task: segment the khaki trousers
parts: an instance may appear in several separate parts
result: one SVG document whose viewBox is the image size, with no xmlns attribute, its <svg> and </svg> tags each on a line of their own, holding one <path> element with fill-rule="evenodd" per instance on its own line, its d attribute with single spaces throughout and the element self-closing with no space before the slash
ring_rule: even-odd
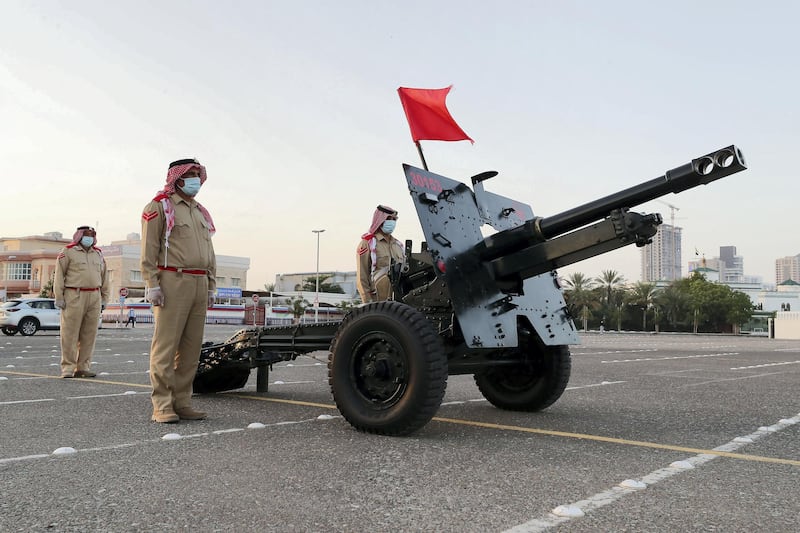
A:
<svg viewBox="0 0 800 533">
<path fill-rule="evenodd" d="M 60 315 L 61 374 L 71 374 L 78 370 L 89 370 L 95 345 L 101 308 L 101 298 L 100 291 L 81 291 L 73 289 L 64 289 L 64 296 L 65 306 Z"/>
<path fill-rule="evenodd" d="M 153 389 L 151 397 L 154 410 L 159 411 L 177 409 L 191 406 L 192 385 L 197 369 L 203 338 L 208 301 L 208 277 L 198 276 L 166 271 L 161 271 L 160 276 L 160 287 L 164 296 L 164 305 L 153 307 L 155 324 L 150 353 L 150 378 Z"/>
<path fill-rule="evenodd" d="M 376 292 L 375 301 L 384 301 L 389 300 L 392 296 L 392 287 L 390 279 L 388 275 L 385 275 L 381 277 L 374 280 L 373 284 L 375 288 Z"/>
</svg>

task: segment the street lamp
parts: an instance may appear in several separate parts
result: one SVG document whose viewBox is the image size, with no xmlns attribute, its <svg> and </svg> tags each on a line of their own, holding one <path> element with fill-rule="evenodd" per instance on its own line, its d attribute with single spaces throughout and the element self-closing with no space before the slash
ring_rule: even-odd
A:
<svg viewBox="0 0 800 533">
<path fill-rule="evenodd" d="M 318 322 L 319 296 L 319 250 L 320 234 L 326 230 L 324 229 L 319 230 L 313 230 L 311 231 L 317 235 L 316 266 L 316 285 L 315 308 L 315 323 Z"/>
</svg>

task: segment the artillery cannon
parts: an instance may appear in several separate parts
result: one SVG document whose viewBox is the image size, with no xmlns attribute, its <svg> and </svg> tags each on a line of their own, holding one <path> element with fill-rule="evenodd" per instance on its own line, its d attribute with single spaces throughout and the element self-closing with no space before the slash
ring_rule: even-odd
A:
<svg viewBox="0 0 800 533">
<path fill-rule="evenodd" d="M 642 246 L 650 242 L 662 220 L 660 215 L 630 212 L 633 207 L 671 193 L 678 193 L 747 169 L 739 148 L 730 146 L 695 159 L 649 181 L 547 218 L 536 217 L 529 205 L 484 190 L 484 182 L 498 173 L 487 172 L 471 177 L 472 186 L 405 164 L 405 176 L 426 240 L 417 253 L 406 240 L 406 261 L 392 270 L 395 301 L 370 303 L 350 311 L 342 321 L 252 328 L 239 331 L 225 343 L 204 345 L 193 389 L 201 394 L 244 387 L 252 368 L 258 368 L 257 391 L 266 391 L 269 368 L 274 362 L 294 360 L 300 354 L 329 349 L 328 380 L 336 405 L 346 420 L 358 430 L 385 435 L 404 435 L 420 429 L 435 415 L 444 395 L 448 375 L 471 374 L 484 397 L 499 409 L 537 411 L 552 405 L 566 389 L 571 369 L 569 346 L 580 341 L 564 300 L 555 269 L 631 244 Z M 486 223 L 497 232 L 484 238 L 479 229 Z"/>
</svg>

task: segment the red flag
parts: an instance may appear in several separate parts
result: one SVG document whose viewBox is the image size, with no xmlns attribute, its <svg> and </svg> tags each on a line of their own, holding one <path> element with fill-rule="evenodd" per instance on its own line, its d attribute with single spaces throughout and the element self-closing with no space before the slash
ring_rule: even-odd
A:
<svg viewBox="0 0 800 533">
<path fill-rule="evenodd" d="M 474 142 L 458 125 L 454 120 L 447 109 L 445 101 L 452 86 L 440 89 L 398 88 L 398 92 L 410 127 L 412 138 L 415 142 L 422 140 L 456 141 L 467 140 Z"/>
</svg>

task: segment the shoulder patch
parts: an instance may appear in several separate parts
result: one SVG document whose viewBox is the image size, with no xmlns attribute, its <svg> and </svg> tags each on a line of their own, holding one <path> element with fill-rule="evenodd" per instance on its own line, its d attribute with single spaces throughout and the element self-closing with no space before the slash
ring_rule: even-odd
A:
<svg viewBox="0 0 800 533">
<path fill-rule="evenodd" d="M 369 252 L 369 251 L 368 247 L 366 247 L 360 246 L 357 251 L 357 253 L 359 256 Z"/>
<path fill-rule="evenodd" d="M 146 221 L 150 221 L 158 216 L 158 211 L 153 211 L 149 212 L 144 212 L 142 215 L 142 219 Z"/>
<path fill-rule="evenodd" d="M 55 259 L 59 260 L 67 256 L 65 254 L 62 250 L 57 256 L 57 258 Z"/>
</svg>

